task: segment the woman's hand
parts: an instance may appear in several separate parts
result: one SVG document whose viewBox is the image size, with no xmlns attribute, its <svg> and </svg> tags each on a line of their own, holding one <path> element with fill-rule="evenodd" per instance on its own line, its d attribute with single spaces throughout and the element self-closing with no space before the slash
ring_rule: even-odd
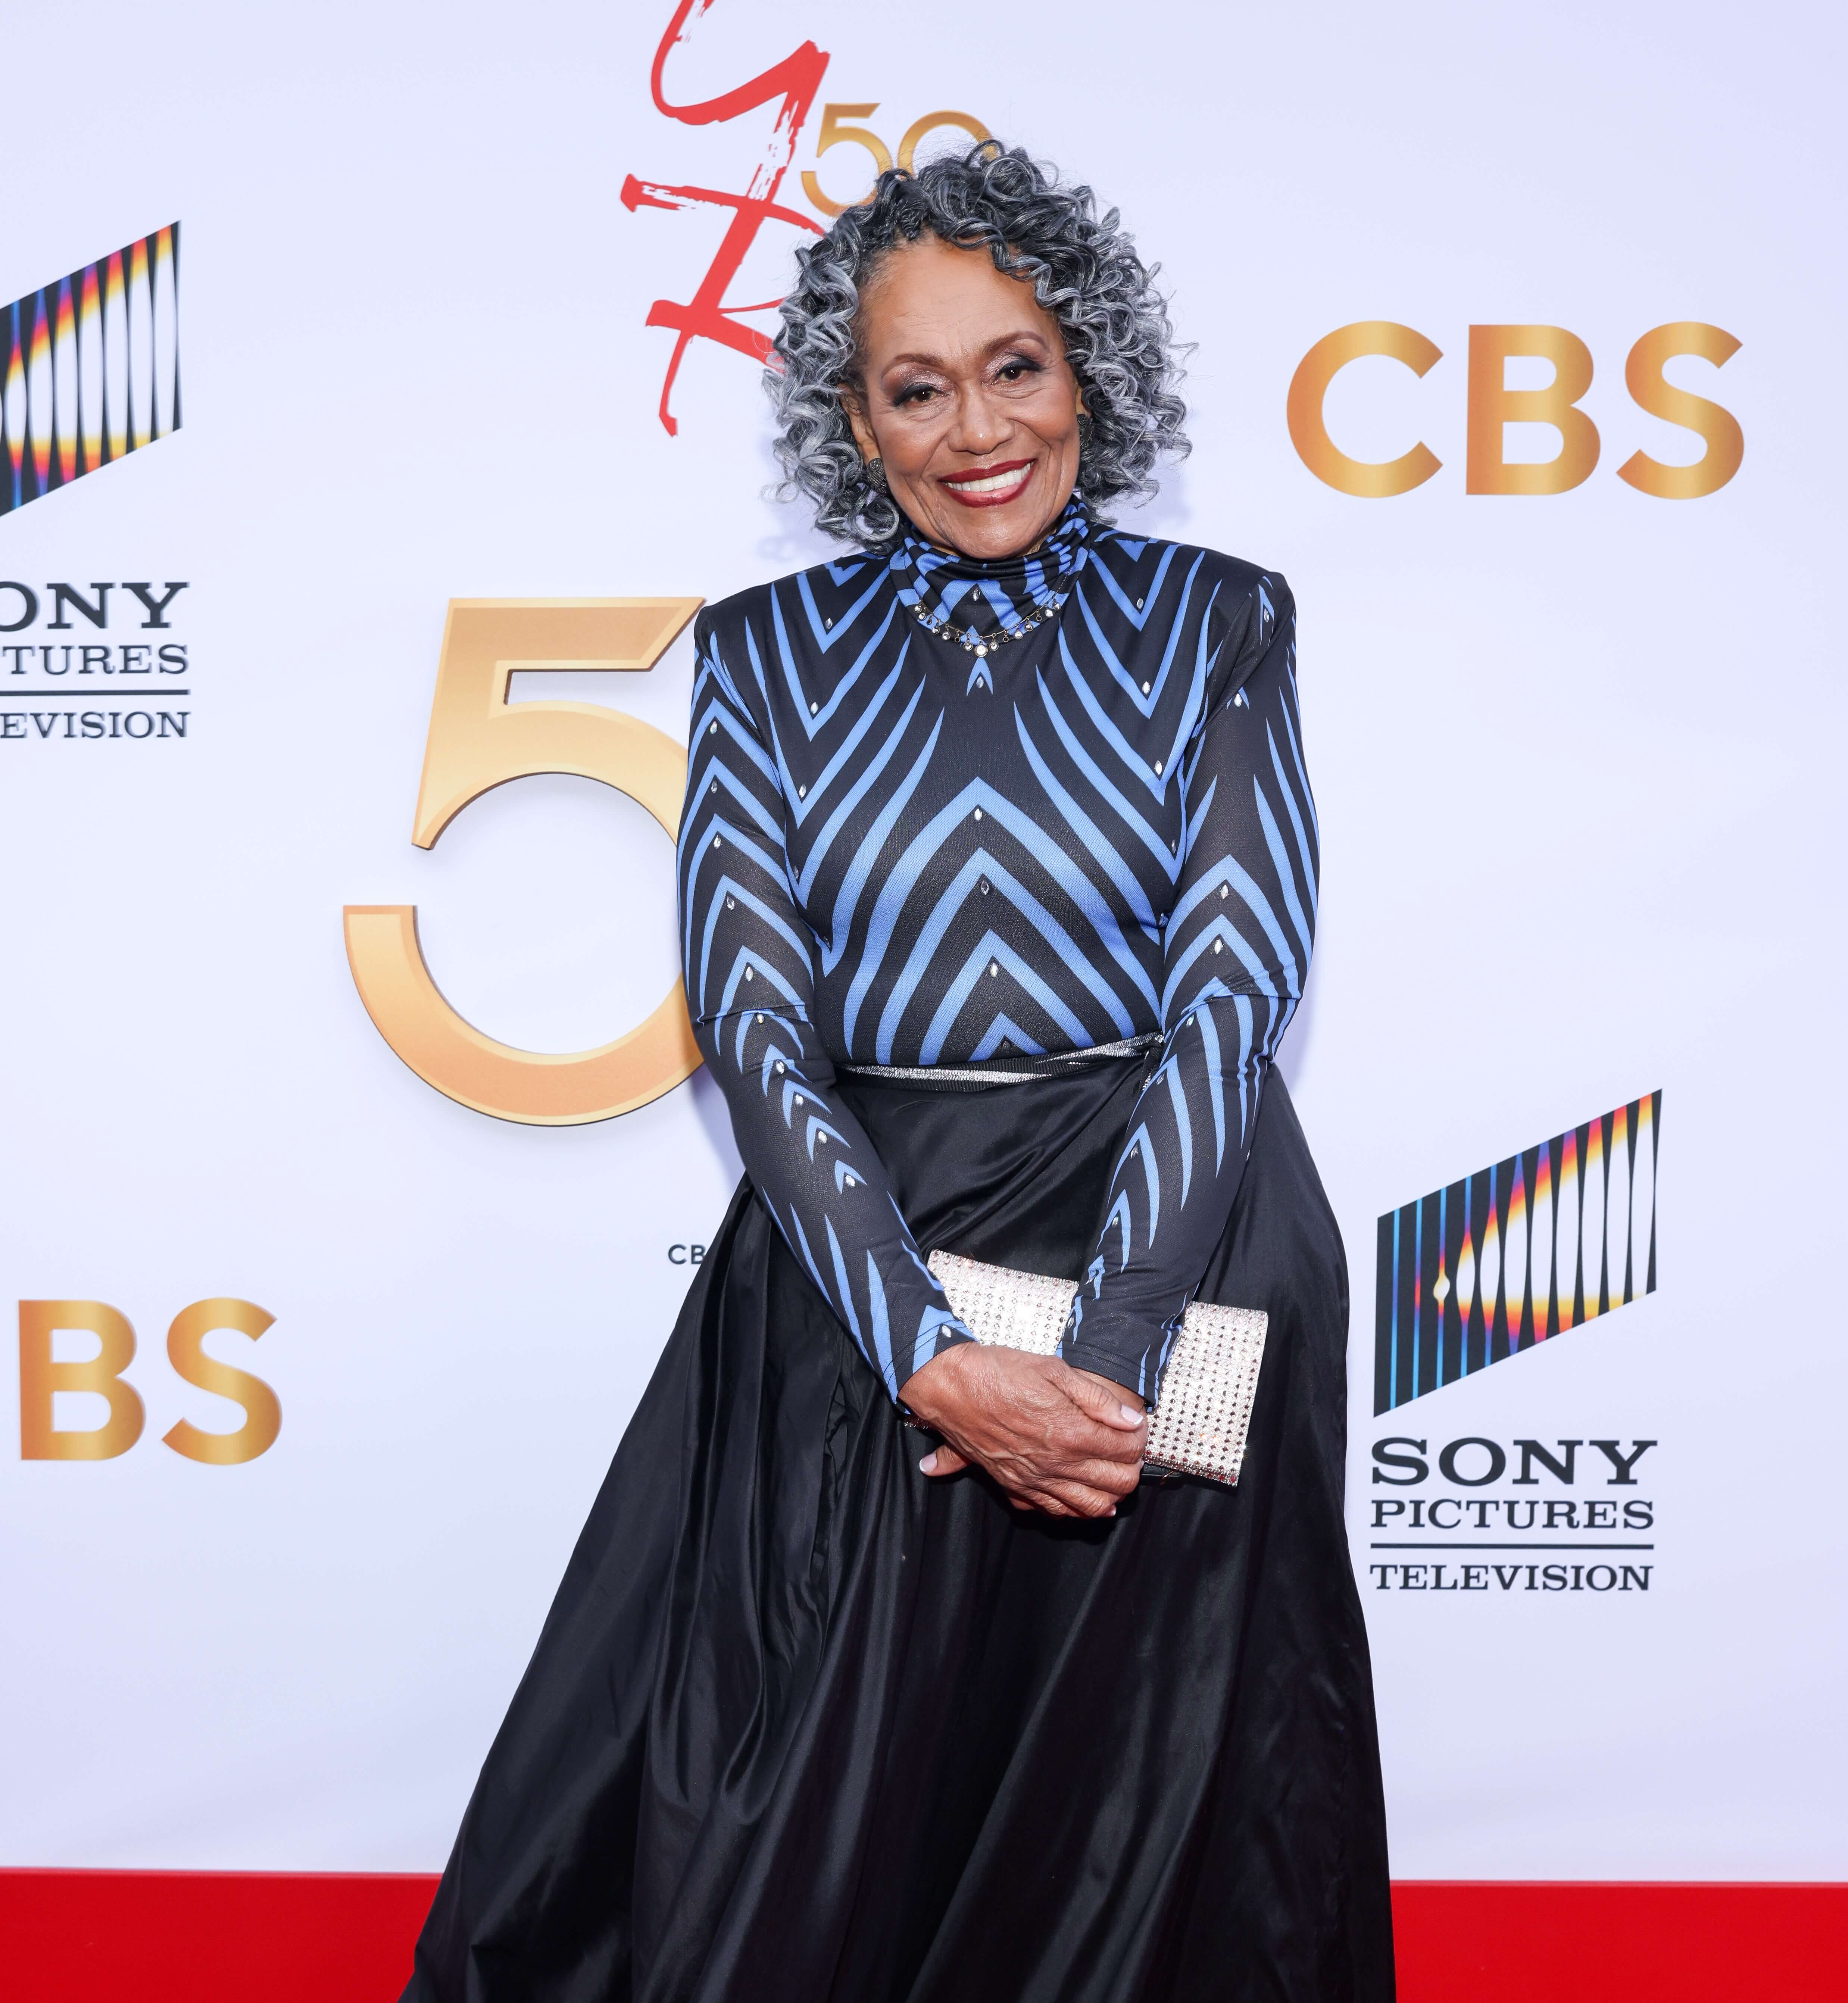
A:
<svg viewBox="0 0 1848 2003">
<path fill-rule="evenodd" d="M 1146 1441 L 1146 1418 L 1141 1400 L 1116 1383 L 1051 1358 L 992 1345 L 966 1343 L 944 1350 L 913 1376 L 900 1391 L 905 1403 L 946 1442 L 920 1462 L 925 1473 L 941 1477 L 979 1464 L 999 1484 L 1015 1508 L 1037 1508 L 1051 1515 L 1108 1516 L 1115 1513 L 1117 1500 L 1136 1487 Z"/>
</svg>

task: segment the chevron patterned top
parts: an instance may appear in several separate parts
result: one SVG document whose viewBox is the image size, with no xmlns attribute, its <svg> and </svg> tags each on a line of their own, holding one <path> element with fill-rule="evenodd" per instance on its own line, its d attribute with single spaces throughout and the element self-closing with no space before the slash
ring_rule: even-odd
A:
<svg viewBox="0 0 1848 2003">
<path fill-rule="evenodd" d="M 969 1339 L 925 1264 L 870 1142 L 837 1092 L 837 1064 L 928 1066 L 1062 1052 L 1157 1032 L 1164 1042 L 1130 1120 L 1062 1353 L 1155 1400 L 1169 1348 L 1226 1223 L 1249 1149 L 1262 1082 L 1302 992 L 1316 912 L 1319 840 L 1303 758 L 1294 673 L 1293 601 L 1281 578 L 1210 551 L 1086 524 L 1056 617 L 982 657 L 920 624 L 910 602 L 921 544 L 851 557 L 738 594 L 698 619 L 688 786 L 679 852 L 683 974 L 697 1039 L 727 1099 L 746 1169 L 791 1247 L 892 1395 L 945 1344 Z"/>
</svg>

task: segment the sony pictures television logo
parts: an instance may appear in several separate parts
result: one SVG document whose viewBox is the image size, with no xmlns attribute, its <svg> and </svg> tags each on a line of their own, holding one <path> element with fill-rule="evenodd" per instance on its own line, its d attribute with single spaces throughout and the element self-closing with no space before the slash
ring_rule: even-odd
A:
<svg viewBox="0 0 1848 2003">
<path fill-rule="evenodd" d="M 1374 1410 L 1377 1416 L 1530 1348 L 1655 1289 L 1655 1169 L 1662 1097 L 1658 1090 L 1385 1214 L 1378 1220 Z"/>
<path fill-rule="evenodd" d="M 0 743 L 179 743 L 188 736 L 192 667 L 184 633 L 176 629 L 176 600 L 190 587 L 185 580 L 51 582 L 41 586 L 0 577 Z"/>
<path fill-rule="evenodd" d="M 176 222 L 27 294 L 0 310 L 0 515 L 16 510 L 173 432 L 181 423 L 179 363 L 179 225 Z"/>
<path fill-rule="evenodd" d="M 10 514 L 116 462 L 180 428 L 179 225 L 176 222 L 0 307 L 0 516 Z M 0 743 L 180 743 L 189 735 L 191 662 L 184 632 L 176 631 L 175 600 L 189 587 L 184 580 L 93 580 L 82 572 L 78 579 L 26 580 L 0 575 Z"/>
<path fill-rule="evenodd" d="M 1381 1216 L 1378 1232 L 1375 1414 L 1393 1411 L 1523 1354 L 1656 1289 L 1656 1180 L 1662 1094 L 1658 1091 L 1619 1106 Z M 1377 1591 L 1475 1593 L 1626 1593 L 1648 1591 L 1654 1571 L 1657 1506 L 1637 1469 L 1658 1441 L 1610 1437 L 1496 1439 L 1469 1432 L 1439 1441 L 1429 1427 L 1375 1440 L 1368 1505 L 1371 1579 Z"/>
</svg>

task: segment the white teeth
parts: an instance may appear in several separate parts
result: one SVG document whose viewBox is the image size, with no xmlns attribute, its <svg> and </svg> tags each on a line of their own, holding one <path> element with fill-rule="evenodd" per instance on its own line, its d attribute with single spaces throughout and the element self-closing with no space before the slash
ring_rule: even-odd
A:
<svg viewBox="0 0 1848 2003">
<path fill-rule="evenodd" d="M 1024 484 L 1032 469 L 1029 467 L 983 477 L 946 481 L 959 493 L 968 494 L 983 493 Z"/>
</svg>

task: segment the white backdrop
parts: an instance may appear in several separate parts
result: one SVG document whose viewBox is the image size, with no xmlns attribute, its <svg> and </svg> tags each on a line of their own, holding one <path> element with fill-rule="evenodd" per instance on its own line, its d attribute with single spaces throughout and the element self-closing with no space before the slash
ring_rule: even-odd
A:
<svg viewBox="0 0 1848 2003">
<path fill-rule="evenodd" d="M 1418 1877 L 1848 1877 L 1844 1543 L 1835 1475 L 1847 1383 L 1839 1286 L 1843 429 L 1839 20 L 1819 8 L 1600 7 L 1072 5 L 1011 20 L 973 0 L 906 11 L 851 0 L 718 1 L 667 65 L 670 98 L 707 99 L 812 40 L 830 58 L 779 198 L 800 212 L 825 104 L 866 104 L 884 142 L 947 103 L 1096 184 L 1164 266 L 1192 363 L 1193 455 L 1141 520 L 1283 569 L 1300 603 L 1302 695 L 1326 869 L 1316 970 L 1284 1059 L 1353 1264 L 1351 1524 L 1376 1658 L 1396 1875 Z M 669 844 L 638 806 L 591 781 L 529 778 L 479 799 L 427 855 L 408 838 L 448 599 L 724 593 L 821 554 L 796 512 L 767 502 L 767 417 L 753 363 L 696 341 L 679 374 L 672 438 L 655 415 L 672 336 L 644 323 L 652 302 L 690 299 L 718 249 L 721 216 L 622 204 L 624 177 L 739 191 L 770 138 L 771 108 L 700 126 L 664 117 L 648 88 L 669 5 L 31 5 L 9 10 L 8 71 L 102 104 L 14 130 L 0 210 L 0 299 L 11 299 L 180 217 L 182 428 L 0 519 L 0 579 L 187 581 L 170 617 L 192 663 L 183 741 L 0 740 L 6 1073 L 0 1299 L 107 1302 L 134 1324 L 145 1433 L 107 1461 L 14 1459 L 13 1373 L 2 1371 L 0 1860 L 10 1864 L 434 1869 L 689 1274 L 670 1251 L 711 1235 L 737 1171 L 722 1109 L 704 1078 L 603 1125 L 526 1128 L 465 1110 L 400 1064 L 365 1013 L 342 953 L 344 904 L 417 903 L 431 970 L 464 1016 L 510 1044 L 571 1050 L 639 1022 L 674 974 Z M 1399 1204 L 1659 1086 L 1659 1289 L 1652 1297 L 1377 1420 L 1371 1417 L 1375 1219 Z M 1647 1593 L 1382 1592 L 1369 1575 L 1375 1441 L 1654 1438 L 1637 1473 L 1655 1521 Z M 1593 354 L 1598 469 L 1570 493 L 1513 498 L 1465 491 L 1467 330 L 1509 321 L 1569 328 Z M 1699 447 L 1626 395 L 1624 357 L 1648 329 L 1689 320 L 1727 330 L 1738 355 L 1668 369 L 1742 425 L 1741 472 L 1705 498 L 1657 501 L 1616 477 L 1633 449 L 1685 463 Z M 1402 322 L 1445 351 L 1422 380 L 1389 359 L 1354 362 L 1328 395 L 1329 429 L 1350 455 L 1383 461 L 1425 440 L 1443 469 L 1393 499 L 1335 492 L 1292 449 L 1284 404 L 1298 360 L 1326 333 L 1363 319 Z M 208 1344 L 275 1388 L 281 1437 L 245 1465 L 200 1466 L 161 1444 L 176 1419 L 225 1430 L 240 1417 L 169 1367 L 162 1337 L 180 1307 L 218 1295 L 260 1303 L 274 1327 Z M 683 736 L 689 644 L 593 694 Z M 795 232 L 770 225 L 732 296 L 774 296 Z M 844 145 L 818 169 L 837 199 L 858 193 L 865 156 Z"/>
</svg>

